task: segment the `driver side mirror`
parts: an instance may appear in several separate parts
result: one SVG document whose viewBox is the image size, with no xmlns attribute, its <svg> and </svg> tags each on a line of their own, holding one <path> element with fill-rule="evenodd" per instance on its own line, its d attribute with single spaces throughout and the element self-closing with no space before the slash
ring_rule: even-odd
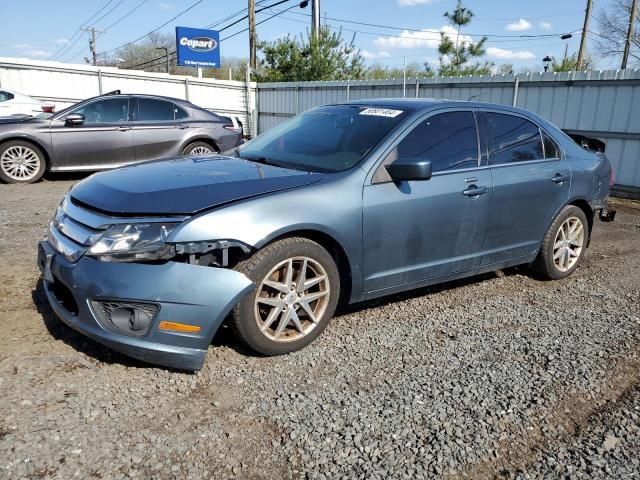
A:
<svg viewBox="0 0 640 480">
<path fill-rule="evenodd" d="M 420 180 L 429 180 L 432 175 L 432 166 L 430 161 L 417 158 L 400 158 L 385 167 L 387 171 L 393 180 L 397 182 L 401 181 Z"/>
<path fill-rule="evenodd" d="M 77 113 L 72 113 L 68 115 L 67 116 L 65 120 L 65 125 L 68 126 L 77 126 L 82 125 L 85 121 L 85 117 L 83 114 Z"/>
</svg>

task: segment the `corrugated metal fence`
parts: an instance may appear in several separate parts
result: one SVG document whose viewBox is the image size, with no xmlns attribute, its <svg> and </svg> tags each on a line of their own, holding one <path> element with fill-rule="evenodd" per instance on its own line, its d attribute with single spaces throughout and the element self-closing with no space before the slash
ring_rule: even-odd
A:
<svg viewBox="0 0 640 480">
<path fill-rule="evenodd" d="M 617 186 L 623 191 L 625 187 L 640 188 L 640 71 L 635 70 L 619 71 L 545 73 L 467 77 L 439 77 L 424 79 L 365 81 L 267 83 L 258 85 L 258 132 L 262 132 L 298 113 L 318 105 L 364 98 L 405 97 L 458 99 L 514 105 L 537 113 L 564 129 L 582 132 L 586 135 L 602 139 L 607 145 L 607 155 L 614 165 Z"/>
<path fill-rule="evenodd" d="M 84 99 L 118 89 L 125 93 L 140 93 L 161 95 L 190 100 L 194 104 L 222 114 L 235 115 L 241 118 L 245 127 L 245 133 L 251 135 L 255 130 L 255 98 L 256 84 L 236 81 L 217 80 L 113 68 L 82 65 L 65 64 L 57 62 L 35 61 L 10 58 L 0 58 L 0 87 L 20 92 L 41 100 L 54 102 L 58 110 Z"/>
</svg>

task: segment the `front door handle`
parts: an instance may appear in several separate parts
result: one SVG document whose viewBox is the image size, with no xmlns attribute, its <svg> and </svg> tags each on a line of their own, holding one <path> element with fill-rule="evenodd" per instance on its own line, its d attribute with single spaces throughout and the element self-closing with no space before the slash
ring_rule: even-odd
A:
<svg viewBox="0 0 640 480">
<path fill-rule="evenodd" d="M 470 187 L 462 192 L 463 195 L 471 197 L 476 197 L 480 195 L 486 194 L 488 191 L 487 187 L 481 186 L 483 187 L 478 187 L 474 185 L 471 185 Z"/>
<path fill-rule="evenodd" d="M 569 175 L 564 174 L 556 173 L 552 179 L 551 180 L 555 183 L 561 184 L 565 181 L 569 179 Z"/>
<path fill-rule="evenodd" d="M 180 129 L 185 129 L 189 128 L 189 125 L 183 124 L 181 124 L 176 127 Z"/>
<path fill-rule="evenodd" d="M 132 129 L 132 127 L 124 125 L 120 126 L 118 128 L 119 131 L 128 131 Z"/>
</svg>

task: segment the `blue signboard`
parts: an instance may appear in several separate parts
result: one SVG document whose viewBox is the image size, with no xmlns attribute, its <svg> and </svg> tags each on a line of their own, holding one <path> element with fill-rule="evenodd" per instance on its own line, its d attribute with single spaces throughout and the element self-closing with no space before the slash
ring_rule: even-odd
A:
<svg viewBox="0 0 640 480">
<path fill-rule="evenodd" d="M 176 37 L 177 65 L 189 67 L 220 68 L 219 31 L 182 27 L 176 27 Z"/>
</svg>

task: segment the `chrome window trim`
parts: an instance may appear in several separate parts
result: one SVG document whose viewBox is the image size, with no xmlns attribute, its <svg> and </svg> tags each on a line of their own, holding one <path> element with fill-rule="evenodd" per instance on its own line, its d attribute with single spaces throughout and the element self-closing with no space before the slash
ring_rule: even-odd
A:
<svg viewBox="0 0 640 480">
<path fill-rule="evenodd" d="M 409 135 L 409 133 L 419 126 L 424 121 L 436 115 L 445 113 L 468 112 L 472 114 L 476 130 L 477 154 L 477 166 L 465 168 L 445 170 L 433 172 L 432 176 L 436 176 L 442 174 L 454 173 L 468 171 L 475 171 L 481 168 L 481 164 L 482 156 L 480 138 L 480 127 L 476 112 L 479 110 L 475 107 L 440 107 L 423 113 L 410 122 L 381 153 L 379 158 L 371 169 L 367 175 L 367 179 L 364 186 L 375 185 L 392 182 L 390 179 L 383 182 L 375 181 L 376 174 L 380 168 L 384 168 L 384 162 L 391 151 Z"/>
<path fill-rule="evenodd" d="M 480 113 L 493 113 L 513 116 L 525 119 L 535 125 L 539 129 L 541 136 L 541 141 L 543 131 L 556 145 L 561 156 L 543 160 L 562 160 L 565 154 L 561 144 L 544 128 L 534 119 L 522 113 L 508 110 L 504 110 L 494 107 L 479 107 L 475 110 Z M 519 164 L 536 162 L 539 160 L 530 160 L 532 161 L 512 162 L 507 164 L 503 164 L 491 165 L 497 167 L 504 165 Z M 487 152 L 487 164 L 489 161 L 489 152 Z M 544 153 L 544 140 L 543 142 L 543 155 Z M 489 143 L 489 139 L 487 136 L 487 143 Z M 484 129 L 486 134 L 486 126 Z"/>
</svg>

